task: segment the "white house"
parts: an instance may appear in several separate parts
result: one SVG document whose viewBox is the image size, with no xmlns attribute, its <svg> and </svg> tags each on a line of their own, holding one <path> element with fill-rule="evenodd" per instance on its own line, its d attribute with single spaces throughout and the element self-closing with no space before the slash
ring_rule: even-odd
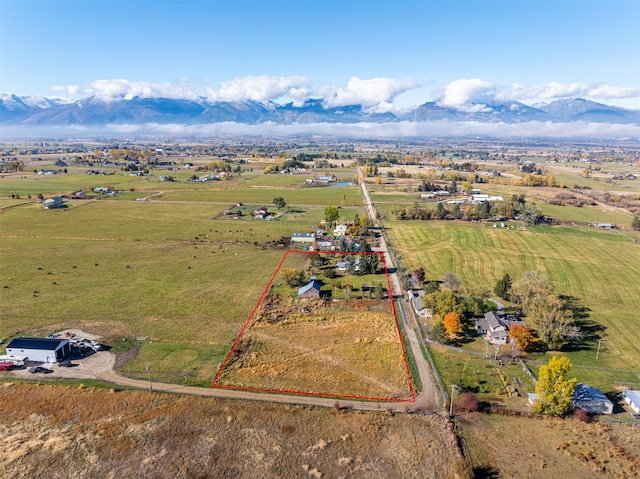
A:
<svg viewBox="0 0 640 479">
<path fill-rule="evenodd" d="M 33 338 L 16 338 L 9 343 L 6 349 L 7 355 L 12 356 L 28 357 L 30 361 L 52 363 L 60 361 L 67 355 L 71 353 L 71 349 L 69 340 L 59 339 Z"/>
<path fill-rule="evenodd" d="M 624 400 L 631 408 L 636 414 L 640 414 L 640 390 L 622 390 L 622 396 Z"/>
<path fill-rule="evenodd" d="M 507 344 L 509 340 L 508 336 L 508 332 L 511 326 L 515 324 L 525 326 L 524 322 L 516 320 L 513 316 L 507 317 L 497 316 L 492 312 L 488 312 L 484 314 L 484 318 L 476 318 L 475 323 L 476 331 L 481 335 L 485 336 L 487 341 L 493 344 L 497 344 L 502 345 Z"/>
<path fill-rule="evenodd" d="M 334 237 L 341 237 L 346 235 L 347 227 L 348 226 L 344 224 L 340 224 L 335 227 L 334 232 L 333 230 Z"/>
</svg>

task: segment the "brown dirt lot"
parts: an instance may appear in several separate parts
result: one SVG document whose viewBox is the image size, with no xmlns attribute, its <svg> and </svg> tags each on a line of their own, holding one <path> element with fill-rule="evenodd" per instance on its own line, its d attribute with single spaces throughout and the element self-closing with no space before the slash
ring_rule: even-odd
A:
<svg viewBox="0 0 640 479">
<path fill-rule="evenodd" d="M 572 418 L 564 419 L 553 418 L 509 417 L 493 415 L 471 414 L 458 417 L 458 430 L 465 439 L 478 477 L 513 477 L 538 479 L 575 478 L 583 479 L 612 477 L 633 479 L 640 477 L 640 451 L 637 441 L 640 436 L 640 428 L 632 425 L 599 422 L 585 423 Z"/>
<path fill-rule="evenodd" d="M 444 478 L 469 477 L 470 469 L 457 451 L 454 438 L 442 417 L 342 410 L 140 392 L 44 385 L 7 384 L 0 384 L 0 434 L 3 438 L 3 448 L 0 457 L 0 476 L 17 478 L 48 477 L 53 478 L 84 477 L 265 478 L 339 478 Z"/>
<path fill-rule="evenodd" d="M 270 296 L 261 307 L 251 325 L 234 351 L 232 359 L 226 366 L 217 384 L 261 389 L 317 393 L 339 396 L 361 396 L 373 398 L 388 398 L 411 399 L 411 393 L 406 366 L 394 315 L 385 306 L 388 301 L 354 301 L 322 306 L 322 301 L 300 301 Z"/>
</svg>

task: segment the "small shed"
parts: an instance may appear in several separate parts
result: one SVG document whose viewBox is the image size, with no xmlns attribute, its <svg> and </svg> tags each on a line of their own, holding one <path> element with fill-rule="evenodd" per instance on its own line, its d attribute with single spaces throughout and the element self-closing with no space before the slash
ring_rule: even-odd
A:
<svg viewBox="0 0 640 479">
<path fill-rule="evenodd" d="M 315 242 L 315 233 L 292 233 L 291 240 L 292 243 L 311 243 Z"/>
<path fill-rule="evenodd" d="M 60 208 L 64 207 L 64 203 L 62 197 L 58 196 L 54 196 L 45 200 L 43 203 L 43 207 L 46 209 L 51 209 Z"/>
<path fill-rule="evenodd" d="M 316 299 L 320 298 L 320 294 L 321 284 L 317 280 L 313 279 L 311 282 L 306 285 L 299 288 L 298 291 L 298 298 L 312 298 Z"/>
<path fill-rule="evenodd" d="M 582 409 L 591 414 L 613 414 L 613 404 L 599 389 L 585 384 L 580 383 L 576 385 L 573 397 L 574 403 L 574 407 Z"/>
<path fill-rule="evenodd" d="M 640 414 L 640 390 L 622 390 L 622 396 L 624 400 L 631 408 L 636 414 Z"/>
<path fill-rule="evenodd" d="M 60 361 L 67 355 L 71 353 L 71 348 L 69 340 L 61 339 L 33 338 L 15 338 L 7 345 L 6 352 L 8 356 L 27 356 L 30 361 L 52 363 Z"/>
</svg>

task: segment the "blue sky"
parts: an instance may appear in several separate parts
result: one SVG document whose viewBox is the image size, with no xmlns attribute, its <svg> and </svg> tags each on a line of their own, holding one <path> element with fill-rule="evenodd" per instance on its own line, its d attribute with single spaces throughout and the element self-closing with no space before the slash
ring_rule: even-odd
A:
<svg viewBox="0 0 640 479">
<path fill-rule="evenodd" d="M 164 96 L 189 98 L 200 95 L 214 99 L 301 100 L 321 96 L 328 105 L 359 103 L 380 111 L 435 101 L 462 109 L 477 101 L 516 100 L 528 103 L 580 96 L 604 103 L 640 109 L 640 1 L 582 1 L 311 1 L 103 1 L 99 0 L 65 1 L 0 0 L 0 93 L 70 97 Z"/>
</svg>

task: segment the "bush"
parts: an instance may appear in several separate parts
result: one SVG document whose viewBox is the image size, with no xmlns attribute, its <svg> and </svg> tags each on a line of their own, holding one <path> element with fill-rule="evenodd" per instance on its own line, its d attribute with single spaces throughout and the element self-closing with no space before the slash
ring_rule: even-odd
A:
<svg viewBox="0 0 640 479">
<path fill-rule="evenodd" d="M 576 408 L 574 411 L 573 416 L 575 419 L 581 422 L 585 422 L 586 423 L 591 422 L 591 417 L 589 413 L 585 410 L 580 408 Z"/>
<path fill-rule="evenodd" d="M 464 392 L 459 399 L 456 404 L 458 410 L 465 410 L 471 412 L 478 411 L 479 407 L 479 402 L 477 396 L 472 392 Z"/>
</svg>

